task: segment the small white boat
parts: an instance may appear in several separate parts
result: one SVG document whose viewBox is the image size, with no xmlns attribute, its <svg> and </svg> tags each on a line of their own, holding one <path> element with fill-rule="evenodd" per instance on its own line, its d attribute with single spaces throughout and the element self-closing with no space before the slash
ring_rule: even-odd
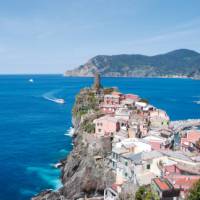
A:
<svg viewBox="0 0 200 200">
<path fill-rule="evenodd" d="M 35 81 L 33 79 L 29 79 L 29 82 L 32 83 Z"/>
<path fill-rule="evenodd" d="M 56 99 L 54 100 L 56 103 L 63 104 L 65 103 L 64 99 Z"/>
</svg>

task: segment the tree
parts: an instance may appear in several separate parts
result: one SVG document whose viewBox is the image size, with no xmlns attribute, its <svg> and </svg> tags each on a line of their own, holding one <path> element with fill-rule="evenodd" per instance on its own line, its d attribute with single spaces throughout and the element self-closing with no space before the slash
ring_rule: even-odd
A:
<svg viewBox="0 0 200 200">
<path fill-rule="evenodd" d="M 153 192 L 150 187 L 141 186 L 137 191 L 135 195 L 135 200 L 159 200 L 159 199 L 158 195 Z"/>
<path fill-rule="evenodd" d="M 137 191 L 135 196 L 135 200 L 143 200 L 144 198 L 144 197 L 146 190 L 144 186 L 141 186 Z"/>
<path fill-rule="evenodd" d="M 196 142 L 196 146 L 199 151 L 200 149 L 200 139 Z"/>
<path fill-rule="evenodd" d="M 190 190 L 188 195 L 187 200 L 200 200 L 200 178 L 193 186 Z"/>
</svg>

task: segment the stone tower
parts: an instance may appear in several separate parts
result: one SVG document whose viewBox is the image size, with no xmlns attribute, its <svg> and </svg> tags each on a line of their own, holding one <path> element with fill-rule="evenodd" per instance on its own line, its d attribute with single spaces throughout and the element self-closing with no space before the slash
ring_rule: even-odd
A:
<svg viewBox="0 0 200 200">
<path fill-rule="evenodd" d="M 100 78 L 100 74 L 97 72 L 94 77 L 94 83 L 93 87 L 96 91 L 100 91 L 99 90 L 101 87 Z"/>
</svg>

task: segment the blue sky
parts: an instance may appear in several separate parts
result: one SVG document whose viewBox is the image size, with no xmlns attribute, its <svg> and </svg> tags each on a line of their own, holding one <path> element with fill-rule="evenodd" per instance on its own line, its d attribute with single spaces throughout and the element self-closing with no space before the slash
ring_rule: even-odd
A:
<svg viewBox="0 0 200 200">
<path fill-rule="evenodd" d="M 137 53 L 151 55 L 162 53 L 176 49 L 183 48 L 188 48 L 200 52 L 200 0 L 5 0 L 0 0 L 0 73 L 60 73 L 84 63 L 90 58 L 99 54 L 106 54 L 110 55 L 126 53 L 131 54 Z"/>
</svg>

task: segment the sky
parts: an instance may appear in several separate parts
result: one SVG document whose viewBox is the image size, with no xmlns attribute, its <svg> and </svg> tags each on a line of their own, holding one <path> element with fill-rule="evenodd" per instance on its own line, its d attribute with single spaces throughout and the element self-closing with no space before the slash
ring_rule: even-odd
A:
<svg viewBox="0 0 200 200">
<path fill-rule="evenodd" d="M 0 0 L 0 74 L 55 73 L 63 73 L 65 70 L 74 68 L 85 63 L 91 58 L 97 55 L 132 54 L 138 54 L 153 55 L 167 52 L 175 49 L 186 48 L 200 52 L 200 0 L 5 0 Z"/>
</svg>

